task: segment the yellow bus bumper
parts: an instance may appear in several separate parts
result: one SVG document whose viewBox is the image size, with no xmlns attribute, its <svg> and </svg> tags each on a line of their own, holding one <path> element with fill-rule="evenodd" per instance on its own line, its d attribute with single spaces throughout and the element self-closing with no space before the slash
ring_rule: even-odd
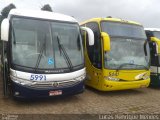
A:
<svg viewBox="0 0 160 120">
<path fill-rule="evenodd" d="M 101 89 L 98 90 L 104 91 L 108 91 L 123 90 L 132 89 L 141 88 L 148 87 L 150 82 L 150 79 L 146 79 L 148 80 L 135 81 L 127 82 L 129 81 L 125 82 L 111 81 L 106 80 L 103 84 L 102 83 Z"/>
</svg>

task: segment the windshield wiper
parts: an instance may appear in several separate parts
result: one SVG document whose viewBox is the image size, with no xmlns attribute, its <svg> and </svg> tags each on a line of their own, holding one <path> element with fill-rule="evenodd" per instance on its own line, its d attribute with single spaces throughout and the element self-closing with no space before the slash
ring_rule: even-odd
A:
<svg viewBox="0 0 160 120">
<path fill-rule="evenodd" d="M 13 43 L 16 44 L 16 42 L 15 31 L 13 25 L 13 23 L 11 27 L 12 27 L 13 34 L 12 32 L 13 36 Z"/>
<path fill-rule="evenodd" d="M 137 66 L 141 66 L 147 70 L 149 70 L 149 68 L 143 65 L 136 64 L 130 63 L 124 63 L 122 64 L 115 70 L 118 71 L 124 66 L 129 65 Z"/>
<path fill-rule="evenodd" d="M 57 40 L 60 53 L 61 55 L 61 50 L 63 54 L 62 54 L 65 59 L 66 62 L 70 70 L 74 69 L 73 68 L 72 62 L 71 61 L 63 45 L 63 44 L 60 43 L 60 39 L 58 35 L 57 36 Z"/>
<path fill-rule="evenodd" d="M 35 72 L 36 72 L 41 60 L 45 46 L 46 46 L 46 36 L 45 34 L 44 43 L 43 42 L 42 46 L 40 50 L 40 54 L 38 56 L 35 68 Z"/>
</svg>

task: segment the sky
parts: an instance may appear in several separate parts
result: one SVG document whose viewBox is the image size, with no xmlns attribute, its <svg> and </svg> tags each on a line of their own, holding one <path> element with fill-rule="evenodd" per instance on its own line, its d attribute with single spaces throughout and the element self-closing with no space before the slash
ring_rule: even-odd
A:
<svg viewBox="0 0 160 120">
<path fill-rule="evenodd" d="M 68 15 L 73 16 L 80 22 L 81 22 L 88 19 L 96 17 L 105 17 L 110 16 L 127 20 L 132 20 L 140 23 L 144 25 L 144 27 L 153 27 L 160 28 L 160 10 L 159 8 L 160 4 L 160 0 L 0 0 L 0 10 L 10 3 L 14 3 L 15 4 L 17 8 L 34 9 L 39 9 L 45 4 L 50 4 L 54 12 L 62 13 Z"/>
</svg>

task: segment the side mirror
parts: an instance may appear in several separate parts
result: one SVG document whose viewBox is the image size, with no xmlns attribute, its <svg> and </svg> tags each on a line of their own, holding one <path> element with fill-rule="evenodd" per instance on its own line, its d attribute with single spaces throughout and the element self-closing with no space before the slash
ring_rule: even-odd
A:
<svg viewBox="0 0 160 120">
<path fill-rule="evenodd" d="M 1 40 L 6 41 L 8 41 L 9 33 L 9 20 L 6 18 L 2 21 L 1 26 Z"/>
<path fill-rule="evenodd" d="M 108 34 L 104 32 L 101 32 L 101 36 L 103 40 L 103 43 L 104 51 L 110 51 L 111 49 L 111 48 L 110 45 L 111 47 L 110 42 L 110 38 Z"/>
<path fill-rule="evenodd" d="M 156 43 L 156 48 L 157 54 L 160 54 L 160 40 L 158 38 L 152 37 L 151 36 L 150 40 Z"/>
<path fill-rule="evenodd" d="M 92 30 L 90 28 L 86 27 L 82 27 L 80 28 L 88 33 L 89 45 L 91 45 L 89 46 L 94 45 L 94 34 Z"/>
</svg>

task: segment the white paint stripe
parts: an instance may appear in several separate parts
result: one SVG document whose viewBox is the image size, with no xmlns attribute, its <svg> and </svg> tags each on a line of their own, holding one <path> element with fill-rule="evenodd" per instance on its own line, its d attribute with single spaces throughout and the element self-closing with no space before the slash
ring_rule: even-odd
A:
<svg viewBox="0 0 160 120">
<path fill-rule="evenodd" d="M 45 81 L 58 81 L 69 80 L 74 79 L 85 74 L 86 72 L 85 73 L 85 68 L 84 68 L 80 70 L 79 70 L 69 73 L 55 74 L 44 74 L 42 75 L 46 75 L 47 80 Z M 30 76 L 33 75 L 37 75 L 33 73 L 31 73 L 23 72 L 11 69 L 10 70 L 10 75 L 16 77 L 23 79 L 30 80 Z"/>
</svg>

